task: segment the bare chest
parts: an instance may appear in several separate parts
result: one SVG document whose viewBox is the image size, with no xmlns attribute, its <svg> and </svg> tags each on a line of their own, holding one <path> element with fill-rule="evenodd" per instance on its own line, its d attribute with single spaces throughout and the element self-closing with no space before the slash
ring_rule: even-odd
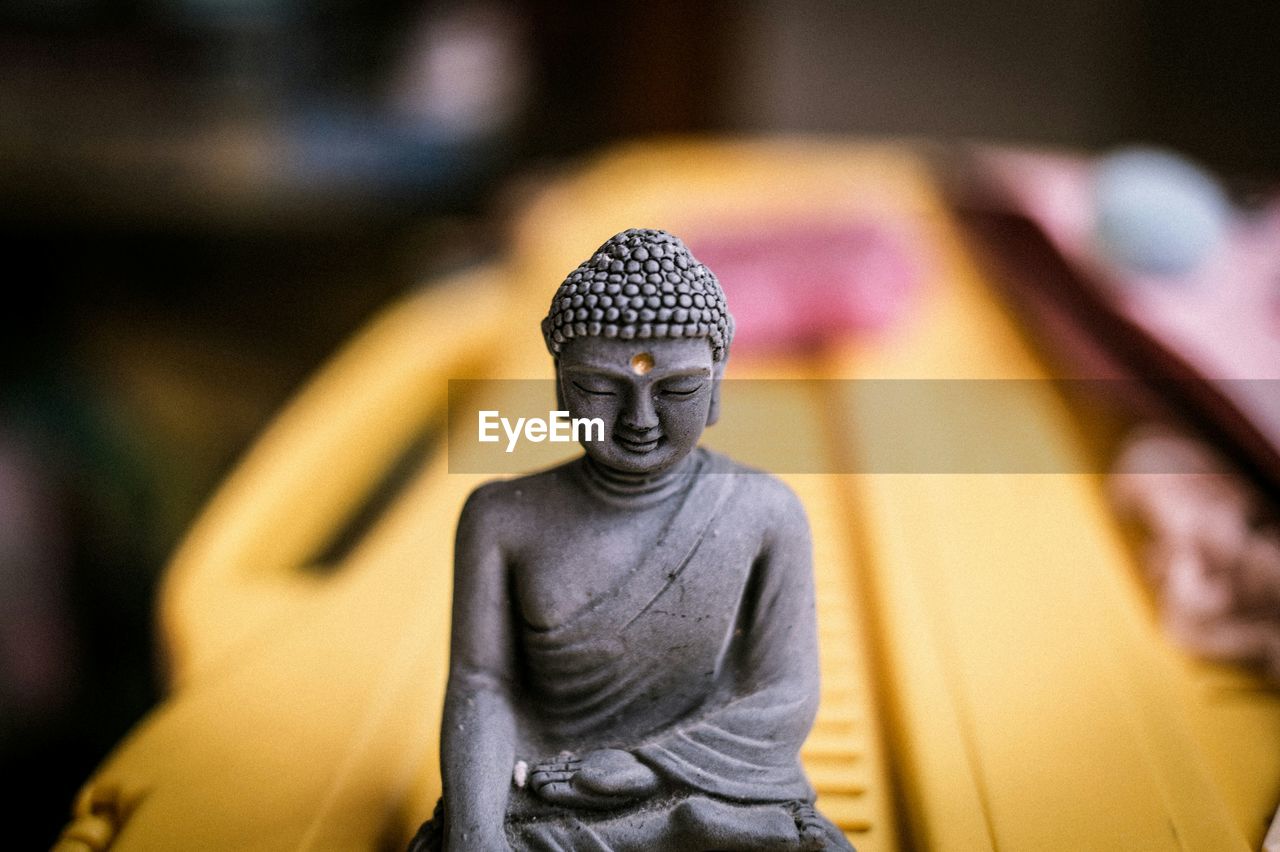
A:
<svg viewBox="0 0 1280 852">
<path fill-rule="evenodd" d="M 664 533 L 672 513 L 663 506 L 623 515 L 599 515 L 571 525 L 560 525 L 547 529 L 532 546 L 526 548 L 514 570 L 515 588 L 522 616 L 529 626 L 541 630 L 559 626 L 618 588 L 634 572 L 664 569 L 652 563 L 655 545 Z"/>
</svg>

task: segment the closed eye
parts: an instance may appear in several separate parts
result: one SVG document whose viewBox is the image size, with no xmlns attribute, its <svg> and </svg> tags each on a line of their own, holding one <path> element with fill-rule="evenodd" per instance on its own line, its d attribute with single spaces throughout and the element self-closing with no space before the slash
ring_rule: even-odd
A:
<svg viewBox="0 0 1280 852">
<path fill-rule="evenodd" d="M 665 387 L 661 389 L 662 394 L 668 397 L 681 398 L 689 397 L 695 395 L 702 387 L 701 383 L 691 388 L 677 387 Z"/>
<path fill-rule="evenodd" d="M 616 394 L 610 389 L 585 386 L 576 381 L 572 381 L 573 386 L 583 393 L 594 396 L 612 396 Z"/>
</svg>

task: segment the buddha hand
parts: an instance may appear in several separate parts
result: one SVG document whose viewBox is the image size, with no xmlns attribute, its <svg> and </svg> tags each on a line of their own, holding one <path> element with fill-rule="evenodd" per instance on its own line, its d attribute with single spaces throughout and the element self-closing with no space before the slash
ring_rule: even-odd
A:
<svg viewBox="0 0 1280 852">
<path fill-rule="evenodd" d="M 530 773 L 529 781 L 535 793 L 543 799 L 556 805 L 601 810 L 615 808 L 656 793 L 662 784 L 655 772 L 629 752 L 617 749 L 604 749 L 586 753 L 580 757 L 565 756 L 536 765 Z"/>
</svg>

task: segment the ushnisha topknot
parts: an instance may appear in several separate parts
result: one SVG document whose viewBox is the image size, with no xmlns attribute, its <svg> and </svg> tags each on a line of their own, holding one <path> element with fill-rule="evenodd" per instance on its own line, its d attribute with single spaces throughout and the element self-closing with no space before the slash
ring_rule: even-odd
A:
<svg viewBox="0 0 1280 852">
<path fill-rule="evenodd" d="M 694 257 L 680 239 L 665 231 L 653 229 L 630 229 L 613 236 L 566 278 L 555 294 L 547 317 L 541 323 L 548 350 L 557 358 L 564 344 L 575 337 L 596 336 L 625 339 L 700 337 L 708 339 L 715 363 L 724 360 L 733 335 L 733 320 L 728 311 L 723 291 L 715 275 Z"/>
</svg>

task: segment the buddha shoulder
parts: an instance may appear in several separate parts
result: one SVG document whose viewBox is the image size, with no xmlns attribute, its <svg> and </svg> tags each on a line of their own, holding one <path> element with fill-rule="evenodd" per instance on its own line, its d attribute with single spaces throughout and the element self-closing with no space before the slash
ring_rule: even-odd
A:
<svg viewBox="0 0 1280 852">
<path fill-rule="evenodd" d="M 801 501 L 788 485 L 776 476 L 735 462 L 729 461 L 731 471 L 735 478 L 734 514 L 749 519 L 752 527 L 758 529 L 764 534 L 767 543 L 771 540 L 808 541 L 809 529 L 807 515 Z"/>
<path fill-rule="evenodd" d="M 460 513 L 458 527 L 460 536 L 472 531 L 502 541 L 508 533 L 528 529 L 529 517 L 537 515 L 556 505 L 566 488 L 565 476 L 559 469 L 509 479 L 488 481 L 475 488 L 468 497 Z"/>
</svg>

